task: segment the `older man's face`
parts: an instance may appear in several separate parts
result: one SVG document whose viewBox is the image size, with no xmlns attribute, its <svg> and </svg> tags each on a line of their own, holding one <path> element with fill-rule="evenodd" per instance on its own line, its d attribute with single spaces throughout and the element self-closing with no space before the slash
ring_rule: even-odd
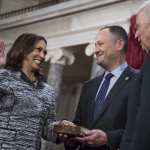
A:
<svg viewBox="0 0 150 150">
<path fill-rule="evenodd" d="M 149 49 L 150 51 L 150 18 L 149 18 L 142 12 L 140 12 L 137 16 L 136 20 L 137 30 L 136 36 L 137 36 L 141 44 L 142 48 L 148 52 Z"/>
</svg>

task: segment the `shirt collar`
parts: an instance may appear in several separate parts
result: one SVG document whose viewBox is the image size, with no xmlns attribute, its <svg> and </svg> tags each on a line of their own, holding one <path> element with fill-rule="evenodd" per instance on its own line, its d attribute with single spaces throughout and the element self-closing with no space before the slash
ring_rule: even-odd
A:
<svg viewBox="0 0 150 150">
<path fill-rule="evenodd" d="M 118 66 L 118 67 L 111 71 L 111 72 L 114 76 L 114 77 L 119 78 L 122 73 L 128 66 L 127 62 L 126 62 L 122 64 Z M 107 71 L 106 71 L 104 76 L 105 76 L 109 73 L 111 73 Z"/>
</svg>

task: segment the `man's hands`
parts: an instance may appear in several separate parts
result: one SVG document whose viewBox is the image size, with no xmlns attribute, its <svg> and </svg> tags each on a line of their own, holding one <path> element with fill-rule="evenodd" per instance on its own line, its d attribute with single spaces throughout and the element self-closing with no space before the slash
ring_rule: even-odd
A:
<svg viewBox="0 0 150 150">
<path fill-rule="evenodd" d="M 85 133 L 81 136 L 71 136 L 68 134 L 60 134 L 58 135 L 62 142 L 63 141 L 65 143 L 70 145 L 71 144 L 76 143 L 76 142 L 81 144 L 82 145 L 88 145 L 94 147 L 101 146 L 107 144 L 108 138 L 107 140 L 107 136 L 105 132 L 99 129 L 88 130 L 88 128 Z M 65 125 L 66 126 L 70 126 L 74 127 L 77 126 L 73 123 L 69 121 L 65 120 L 64 120 L 60 122 L 62 123 L 61 124 Z"/>
<path fill-rule="evenodd" d="M 87 144 L 93 146 L 99 146 L 107 144 L 107 136 L 105 132 L 99 129 L 92 129 L 94 130 L 90 130 L 82 137 L 75 137 L 75 141 L 76 140 L 82 143 L 83 144 Z"/>
</svg>

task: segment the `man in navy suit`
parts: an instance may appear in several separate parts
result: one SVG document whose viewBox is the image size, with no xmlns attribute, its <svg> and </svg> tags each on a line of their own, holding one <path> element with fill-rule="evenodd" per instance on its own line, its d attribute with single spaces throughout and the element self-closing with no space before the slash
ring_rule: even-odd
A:
<svg viewBox="0 0 150 150">
<path fill-rule="evenodd" d="M 121 150 L 150 150 L 150 110 L 149 112 L 150 104 L 150 1 L 147 1 L 139 10 L 137 14 L 136 21 L 137 31 L 136 35 L 140 42 L 143 49 L 147 52 L 148 56 L 147 56 L 138 78 L 134 85 L 134 89 L 132 91 L 130 104 L 129 102 L 128 106 L 128 118 L 126 127 L 121 144 L 120 149 Z"/>
<path fill-rule="evenodd" d="M 78 149 L 83 150 L 117 150 L 120 143 L 126 122 L 127 112 L 128 94 L 130 90 L 130 82 L 134 79 L 135 75 L 135 70 L 131 69 L 128 65 L 125 60 L 128 42 L 128 37 L 126 31 L 122 27 L 118 26 L 107 26 L 101 29 L 100 29 L 97 35 L 96 40 L 95 47 L 95 52 L 97 64 L 101 66 L 106 70 L 103 75 L 97 77 L 89 81 L 85 82 L 81 94 L 80 99 L 76 113 L 74 123 L 84 127 L 90 129 L 83 137 L 76 137 L 72 139 L 69 138 L 65 143 L 66 147 L 66 150 L 75 150 L 78 146 Z M 106 92 L 104 98 L 98 104 L 97 102 L 103 93 L 104 93 L 102 88 L 105 81 L 105 77 L 111 73 L 112 75 L 109 81 L 109 85 L 106 91 L 106 85 L 104 89 Z M 94 110 L 97 109 L 97 112 Z"/>
</svg>

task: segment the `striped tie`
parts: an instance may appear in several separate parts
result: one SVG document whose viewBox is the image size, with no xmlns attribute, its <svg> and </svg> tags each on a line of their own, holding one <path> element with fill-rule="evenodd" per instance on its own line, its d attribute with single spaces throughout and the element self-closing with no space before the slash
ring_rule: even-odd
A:
<svg viewBox="0 0 150 150">
<path fill-rule="evenodd" d="M 103 82 L 101 87 L 96 98 L 95 103 L 94 116 L 94 120 L 96 120 L 98 116 L 102 106 L 105 100 L 106 94 L 109 87 L 110 81 L 110 80 L 113 76 L 113 74 L 112 73 L 108 73 L 105 77 L 104 82 Z"/>
</svg>

